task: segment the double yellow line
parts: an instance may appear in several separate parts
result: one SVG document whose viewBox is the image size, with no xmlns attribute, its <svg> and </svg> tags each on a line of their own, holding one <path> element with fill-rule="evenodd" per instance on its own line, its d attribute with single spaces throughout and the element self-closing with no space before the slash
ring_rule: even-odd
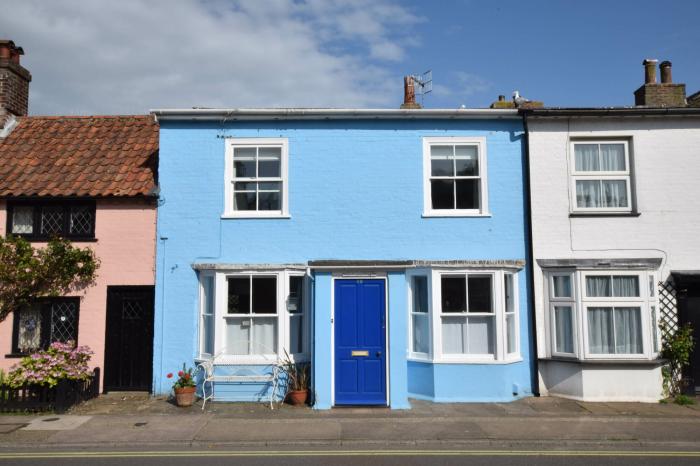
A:
<svg viewBox="0 0 700 466">
<path fill-rule="evenodd" d="M 581 457 L 652 457 L 675 458 L 700 458 L 700 451 L 596 451 L 574 450 L 547 451 L 525 450 L 302 450 L 291 450 L 287 451 L 273 450 L 258 450 L 254 451 L 236 450 L 198 450 L 174 451 L 69 451 L 0 453 L 0 460 L 32 459 L 115 458 L 157 458 L 180 457 L 300 457 L 304 456 L 323 457 L 364 457 L 413 456 L 423 456 L 427 457 L 448 456 L 471 457 L 507 456 L 512 457 L 516 456 Z"/>
</svg>

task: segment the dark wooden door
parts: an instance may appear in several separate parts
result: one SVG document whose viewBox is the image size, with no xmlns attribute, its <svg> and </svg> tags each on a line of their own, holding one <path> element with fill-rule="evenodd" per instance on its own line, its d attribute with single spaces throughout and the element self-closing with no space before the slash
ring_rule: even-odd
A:
<svg viewBox="0 0 700 466">
<path fill-rule="evenodd" d="M 696 343 L 691 355 L 689 368 L 686 371 L 686 376 L 691 378 L 696 391 L 700 391 L 700 344 L 697 343 L 700 339 L 700 276 L 693 276 L 691 277 L 683 277 L 681 280 L 677 279 L 677 293 L 679 312 L 679 320 L 681 324 L 689 323 L 693 329 L 693 336 Z"/>
<path fill-rule="evenodd" d="M 106 329 L 104 391 L 115 390 L 130 390 L 151 391 L 152 373 L 154 310 L 154 286 L 135 286 L 131 287 L 109 286 L 107 293 L 107 312 Z"/>
</svg>

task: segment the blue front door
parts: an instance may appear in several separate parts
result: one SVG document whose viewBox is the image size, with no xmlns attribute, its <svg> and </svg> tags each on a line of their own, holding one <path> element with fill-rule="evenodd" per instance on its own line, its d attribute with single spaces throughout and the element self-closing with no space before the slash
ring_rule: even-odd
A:
<svg viewBox="0 0 700 466">
<path fill-rule="evenodd" d="M 386 405 L 386 341 L 385 318 L 385 281 L 375 279 L 359 280 L 337 279 L 335 283 L 335 405 Z"/>
</svg>

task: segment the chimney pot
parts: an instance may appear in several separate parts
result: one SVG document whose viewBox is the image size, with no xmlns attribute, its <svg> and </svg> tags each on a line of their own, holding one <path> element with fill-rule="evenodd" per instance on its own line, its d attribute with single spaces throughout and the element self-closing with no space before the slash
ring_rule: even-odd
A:
<svg viewBox="0 0 700 466">
<path fill-rule="evenodd" d="M 506 98 L 505 99 L 505 95 L 499 95 L 498 97 L 498 101 L 501 102 L 505 102 Z"/>
<path fill-rule="evenodd" d="M 646 59 L 642 62 L 645 68 L 645 84 L 656 84 L 656 63 L 659 61 L 655 59 Z"/>
<path fill-rule="evenodd" d="M 659 66 L 661 78 L 661 83 L 666 84 L 672 84 L 672 73 L 671 71 L 672 67 L 672 63 L 668 60 L 661 62 Z"/>
<path fill-rule="evenodd" d="M 416 102 L 415 95 L 415 91 L 414 80 L 412 76 L 404 76 L 404 101 L 400 108 L 403 109 L 418 109 L 422 108 L 421 105 Z"/>
</svg>

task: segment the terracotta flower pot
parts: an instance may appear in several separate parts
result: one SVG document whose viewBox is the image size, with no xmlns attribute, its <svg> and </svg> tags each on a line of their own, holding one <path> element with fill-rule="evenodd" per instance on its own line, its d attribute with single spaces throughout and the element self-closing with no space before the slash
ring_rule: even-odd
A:
<svg viewBox="0 0 700 466">
<path fill-rule="evenodd" d="M 306 403 L 308 396 L 308 390 L 300 390 L 296 391 L 290 391 L 287 396 L 287 399 L 289 403 L 295 406 L 300 406 Z"/>
<path fill-rule="evenodd" d="M 196 387 L 183 387 L 181 388 L 177 388 L 173 391 L 175 391 L 176 402 L 177 406 L 182 407 L 188 407 L 193 405 L 196 391 Z"/>
</svg>

